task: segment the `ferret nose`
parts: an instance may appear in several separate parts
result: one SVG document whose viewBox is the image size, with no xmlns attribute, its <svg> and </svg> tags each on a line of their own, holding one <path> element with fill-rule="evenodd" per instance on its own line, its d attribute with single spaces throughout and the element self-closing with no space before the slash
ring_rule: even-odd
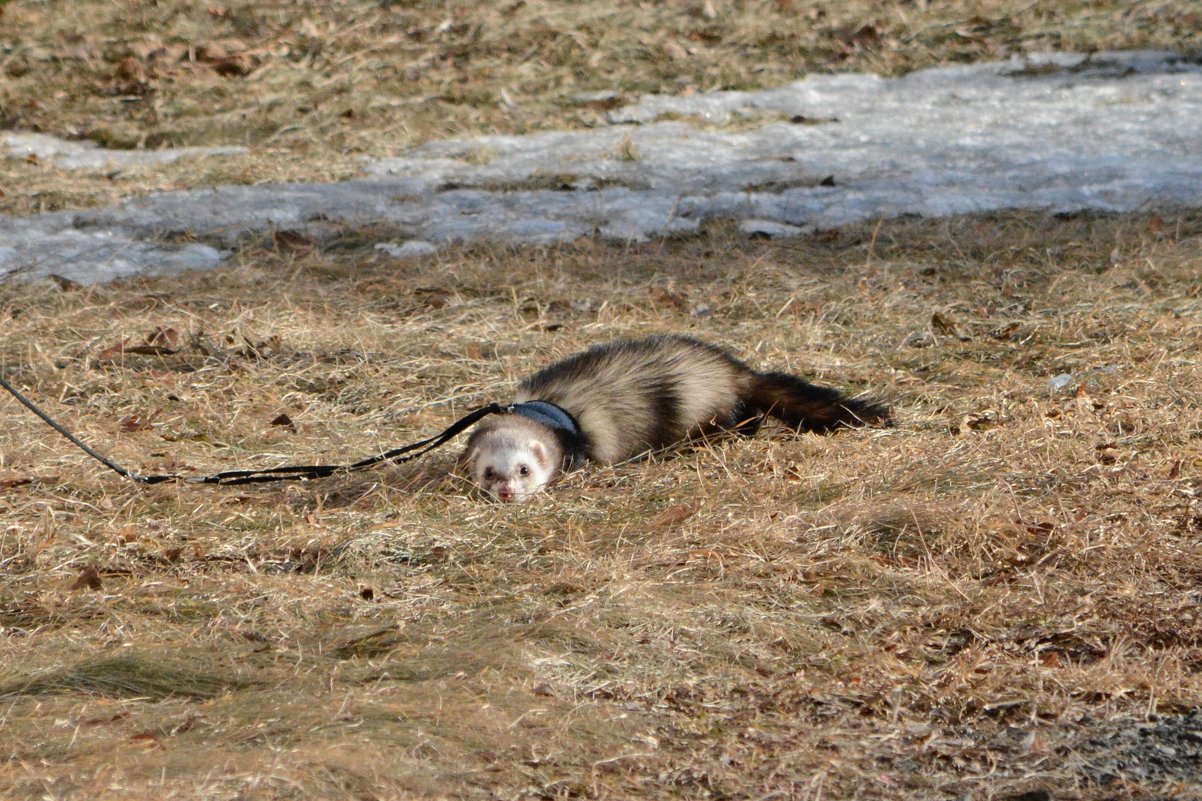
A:
<svg viewBox="0 0 1202 801">
<path fill-rule="evenodd" d="M 497 490 L 497 494 L 500 499 L 504 501 L 512 500 L 514 496 L 514 492 L 512 488 L 507 485 L 502 485 Z"/>
</svg>

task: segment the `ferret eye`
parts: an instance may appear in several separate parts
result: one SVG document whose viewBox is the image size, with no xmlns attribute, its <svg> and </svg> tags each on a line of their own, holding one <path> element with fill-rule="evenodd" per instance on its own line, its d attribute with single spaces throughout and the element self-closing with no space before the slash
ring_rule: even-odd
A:
<svg viewBox="0 0 1202 801">
<path fill-rule="evenodd" d="M 483 472 L 484 479 L 490 479 L 494 478 L 495 473 L 492 467 L 486 467 Z"/>
<path fill-rule="evenodd" d="M 524 477 L 530 475 L 530 468 L 526 465 L 520 465 L 518 469 L 519 475 Z"/>
</svg>

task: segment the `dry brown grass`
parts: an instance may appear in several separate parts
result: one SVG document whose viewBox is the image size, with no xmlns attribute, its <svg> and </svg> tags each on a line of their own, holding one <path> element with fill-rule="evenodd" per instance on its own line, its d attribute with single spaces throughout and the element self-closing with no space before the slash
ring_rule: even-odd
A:
<svg viewBox="0 0 1202 801">
<path fill-rule="evenodd" d="M 0 287 L 0 365 L 89 439 L 140 469 L 189 471 L 361 455 L 437 431 L 473 402 L 506 396 L 513 378 L 599 338 L 661 330 L 689 331 L 733 345 L 753 363 L 786 367 L 838 386 L 886 395 L 898 410 L 896 429 L 726 442 L 666 458 L 574 474 L 541 501 L 517 508 L 478 502 L 445 473 L 453 453 L 413 466 L 287 487 L 131 486 L 89 461 L 9 400 L 0 437 L 0 796 L 7 798 L 405 798 L 409 797 L 760 798 L 1003 798 L 1045 787 L 1058 799 L 1185 797 L 1199 788 L 1179 774 L 1098 787 L 1087 782 L 1085 741 L 1127 719 L 1194 708 L 1202 702 L 1199 536 L 1202 532 L 1201 217 L 1196 216 L 1050 219 L 1029 215 L 865 226 L 782 243 L 748 241 L 719 225 L 694 238 L 623 248 L 588 242 L 566 250 L 476 250 L 399 264 L 364 251 L 332 254 L 245 250 L 237 266 L 221 272 L 71 291 L 46 286 Z M 111 346 L 170 326 L 181 335 L 174 355 L 119 354 Z M 1084 377 L 1080 391 L 1053 394 L 1048 379 L 1063 372 Z M 270 425 L 283 412 L 296 428 Z"/>
<path fill-rule="evenodd" d="M 1195 52 L 1202 48 L 1202 16 L 1194 0 L 1100 0 L 1048 3 L 1025 0 L 927 0 L 880 3 L 863 0 L 700 0 L 674 3 L 616 2 L 563 3 L 532 0 L 499 3 L 355 1 L 197 3 L 78 0 L 69 6 L 33 0 L 0 3 L 0 129 L 35 130 L 118 148 L 157 148 L 182 145 L 248 145 L 252 151 L 241 157 L 189 159 L 163 168 L 66 173 L 47 163 L 0 162 L 0 212 L 23 213 L 103 203 L 152 190 L 291 180 L 332 180 L 358 174 L 361 157 L 393 156 L 417 143 L 452 135 L 588 127 L 602 120 L 606 105 L 635 100 L 640 93 L 771 87 L 814 73 L 858 69 L 893 75 L 928 66 L 998 58 L 1029 51 L 1156 48 Z M 580 100 L 579 94 L 613 91 L 609 100 Z"/>
<path fill-rule="evenodd" d="M 836 386 L 884 394 L 897 406 L 899 427 L 823 438 L 767 436 L 572 476 L 542 501 L 520 508 L 478 503 L 448 474 L 450 451 L 420 465 L 288 487 L 130 486 L 86 459 L 8 399 L 0 410 L 0 798 L 31 798 L 1008 798 L 1043 788 L 1063 800 L 1200 796 L 1188 769 L 1093 786 L 1089 739 L 1135 720 L 1199 707 L 1202 448 L 1199 216 L 1047 219 L 1022 215 L 857 227 L 790 242 L 749 242 L 719 224 L 695 237 L 626 248 L 585 241 L 564 249 L 475 250 L 398 263 L 349 244 L 337 252 L 247 244 L 230 270 L 65 292 L 53 286 L 0 286 L 0 367 L 87 438 L 139 470 L 184 472 L 359 456 L 439 430 L 473 402 L 505 396 L 517 376 L 600 338 L 662 330 L 690 331 L 732 345 L 753 363 L 790 368 Z M 48 164 L 0 161 L 0 212 L 21 213 L 102 203 L 160 188 L 353 176 L 362 156 L 384 156 L 444 135 L 596 125 L 605 109 L 573 98 L 582 91 L 677 92 L 776 85 L 816 70 L 869 69 L 885 73 L 1033 50 L 1150 47 L 1197 50 L 1201 27 L 1195 2 L 904 2 L 464 3 L 213 4 L 22 1 L 0 4 L 0 127 L 91 139 L 112 148 L 246 143 L 248 155 L 105 174 L 69 174 Z M 120 349 L 156 335 L 177 352 L 145 356 Z M 1062 372 L 1082 377 L 1081 390 L 1056 395 L 1047 382 Z"/>
</svg>

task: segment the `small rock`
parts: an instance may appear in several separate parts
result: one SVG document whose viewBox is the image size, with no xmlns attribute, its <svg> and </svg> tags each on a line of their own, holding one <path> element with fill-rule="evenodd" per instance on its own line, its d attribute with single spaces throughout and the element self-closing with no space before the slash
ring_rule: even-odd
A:
<svg viewBox="0 0 1202 801">
<path fill-rule="evenodd" d="M 1052 392 L 1058 393 L 1073 389 L 1076 382 L 1074 376 L 1069 373 L 1062 373 L 1052 377 L 1049 381 L 1049 387 Z"/>
</svg>

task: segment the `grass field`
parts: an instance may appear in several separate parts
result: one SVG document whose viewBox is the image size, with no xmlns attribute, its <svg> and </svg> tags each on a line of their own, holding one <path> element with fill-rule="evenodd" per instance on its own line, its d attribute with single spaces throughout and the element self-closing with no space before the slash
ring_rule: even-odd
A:
<svg viewBox="0 0 1202 801">
<path fill-rule="evenodd" d="M 1113 721 L 1188 710 L 1199 705 L 1202 436 L 1201 217 L 1050 220 L 1019 215 L 949 222 L 891 223 L 778 244 L 749 242 L 720 227 L 694 239 L 630 248 L 588 244 L 561 251 L 472 251 L 404 265 L 372 257 L 244 250 L 237 269 L 69 292 L 50 286 L 6 287 L 2 304 L 8 372 L 94 442 L 141 470 L 199 471 L 363 455 L 438 431 L 472 402 L 506 397 L 512 378 L 604 336 L 680 329 L 735 345 L 752 363 L 785 367 L 850 390 L 870 390 L 895 404 L 899 426 L 827 437 L 770 435 L 571 477 L 542 500 L 518 508 L 479 502 L 447 471 L 454 457 L 292 487 L 132 486 L 86 459 L 13 403 L 6 404 L 0 556 L 0 719 L 7 751 L 0 782 L 5 797 L 400 797 L 409 795 L 527 797 L 993 797 L 1054 786 L 1057 798 L 1150 797 L 1158 782 L 1084 787 L 1082 745 Z M 175 354 L 131 353 L 150 340 L 175 342 Z M 1053 393 L 1049 379 L 1067 372 L 1081 383 Z"/>
<path fill-rule="evenodd" d="M 1126 216 L 1008 214 L 937 221 L 885 221 L 781 241 L 750 240 L 721 222 L 688 237 L 630 246 L 587 240 L 557 249 L 476 248 L 399 262 L 363 247 L 328 252 L 301 242 L 248 240 L 222 271 L 96 287 L 0 284 L 0 367 L 91 443 L 141 471 L 195 473 L 299 461 L 344 461 L 429 435 L 478 402 L 506 399 L 517 377 L 598 340 L 670 329 L 727 343 L 746 360 L 889 401 L 898 425 L 825 437 L 764 434 L 572 475 L 535 503 L 507 507 L 471 498 L 448 449 L 425 462 L 296 485 L 237 488 L 128 484 L 73 449 L 11 400 L 0 400 L 0 791 L 3 799 L 791 798 L 1158 799 L 1202 797 L 1197 768 L 1202 692 L 1202 213 L 1167 211 Z M 467 5 L 393 3 L 197 5 L 5 3 L 0 102 L 4 127 L 90 137 L 109 145 L 250 144 L 248 155 L 109 176 L 68 174 L 44 163 L 0 162 L 0 201 L 10 213 L 92 204 L 177 185 L 351 176 L 361 155 L 387 155 L 442 134 L 594 125 L 600 112 L 571 100 L 581 90 L 678 91 L 770 85 L 823 69 L 888 72 L 1047 47 L 1198 46 L 1195 3 L 930 3 L 499 4 L 474 15 Z M 135 47 L 153 39 L 169 51 L 157 59 Z"/>
</svg>

